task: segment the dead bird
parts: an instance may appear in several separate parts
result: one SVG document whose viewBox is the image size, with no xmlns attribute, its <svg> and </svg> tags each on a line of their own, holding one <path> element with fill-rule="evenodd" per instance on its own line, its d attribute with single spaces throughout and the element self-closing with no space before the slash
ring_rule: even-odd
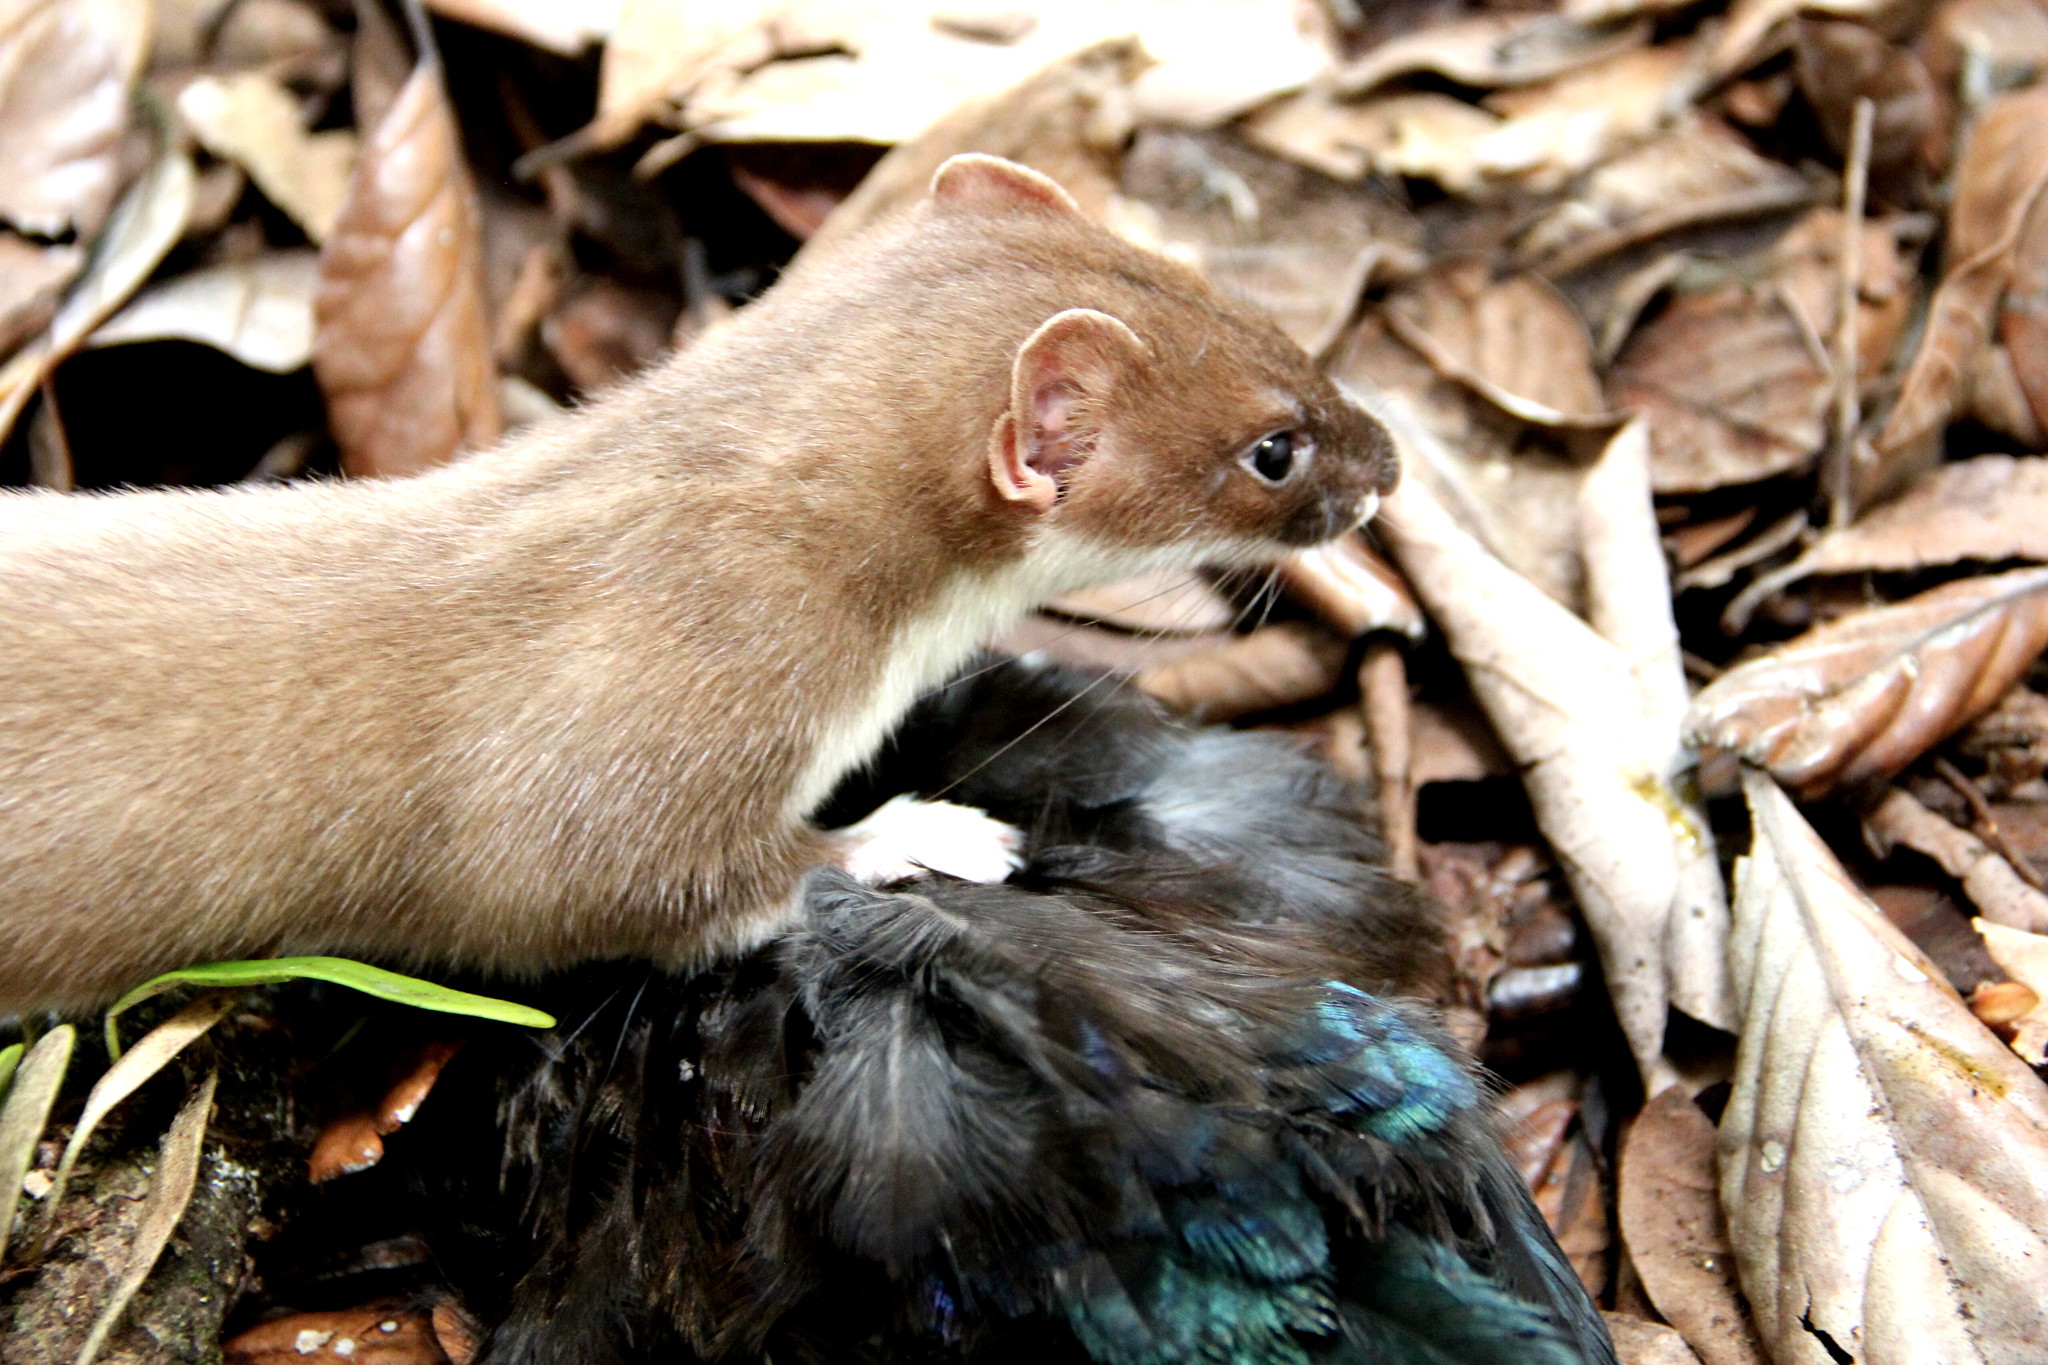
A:
<svg viewBox="0 0 2048 1365">
<path fill-rule="evenodd" d="M 1612 1362 L 1604 1327 L 1493 1136 L 1485 1086 L 1412 998 L 1443 971 L 1443 932 L 1432 903 L 1377 871 L 1349 789 L 1277 736 L 1184 728 L 1103 679 L 1020 662 L 993 662 L 922 703 L 876 765 L 832 804 L 842 820 L 900 791 L 974 802 L 1025 831 L 1027 863 L 1010 885 L 984 886 L 937 877 L 877 890 L 830 870 L 811 877 L 800 924 L 746 958 L 688 977 L 618 963 L 555 977 L 534 997 L 564 1022 L 542 1041 L 479 1034 L 379 1170 L 333 1188 L 330 1203 L 430 1209 L 436 1264 L 485 1329 L 478 1360 L 496 1365 L 619 1365 L 640 1360 L 1243 1362 Z"/>
</svg>

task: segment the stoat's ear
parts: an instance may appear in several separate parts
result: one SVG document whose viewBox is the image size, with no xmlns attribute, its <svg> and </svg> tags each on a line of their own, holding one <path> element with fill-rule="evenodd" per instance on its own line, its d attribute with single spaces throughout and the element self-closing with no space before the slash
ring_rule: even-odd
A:
<svg viewBox="0 0 2048 1365">
<path fill-rule="evenodd" d="M 935 201 L 942 206 L 976 210 L 1023 209 L 1081 214 L 1078 205 L 1060 185 L 1048 177 L 1023 165 L 990 155 L 971 153 L 952 156 L 935 173 L 930 190 Z"/>
<path fill-rule="evenodd" d="M 1107 417 L 1131 371 L 1149 357 L 1149 350 L 1130 328 L 1115 317 L 1092 309 L 1069 309 L 1047 320 L 1021 345 L 1014 360 L 1011 403 L 992 431 L 989 459 L 993 482 L 1000 496 L 1043 514 L 1054 506 L 1073 471 L 1098 452 L 1106 439 Z"/>
</svg>

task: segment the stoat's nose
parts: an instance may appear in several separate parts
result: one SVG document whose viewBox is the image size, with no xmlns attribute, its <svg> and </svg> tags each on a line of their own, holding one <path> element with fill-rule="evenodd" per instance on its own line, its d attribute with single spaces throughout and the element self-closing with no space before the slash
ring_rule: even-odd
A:
<svg viewBox="0 0 2048 1365">
<path fill-rule="evenodd" d="M 1357 505 L 1357 514 L 1354 522 L 1354 526 L 1361 526 L 1370 521 L 1380 508 L 1381 496 L 1378 491 L 1369 491 L 1361 497 Z"/>
</svg>

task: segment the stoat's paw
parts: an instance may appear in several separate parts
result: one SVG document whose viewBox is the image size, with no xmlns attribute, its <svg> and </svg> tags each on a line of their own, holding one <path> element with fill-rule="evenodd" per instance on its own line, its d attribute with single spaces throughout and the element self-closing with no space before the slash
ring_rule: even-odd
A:
<svg viewBox="0 0 2048 1365">
<path fill-rule="evenodd" d="M 933 871 L 981 883 L 1001 882 L 1021 865 L 1022 832 L 974 808 L 945 801 L 925 801 L 898 795 L 858 823 L 838 832 L 840 867 L 869 885 L 886 885 Z"/>
</svg>

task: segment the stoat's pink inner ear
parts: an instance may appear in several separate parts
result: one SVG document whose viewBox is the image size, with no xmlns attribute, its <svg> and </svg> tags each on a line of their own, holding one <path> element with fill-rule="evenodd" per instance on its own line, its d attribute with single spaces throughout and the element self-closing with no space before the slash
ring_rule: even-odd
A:
<svg viewBox="0 0 2048 1365">
<path fill-rule="evenodd" d="M 1114 456 L 1107 420 L 1132 372 L 1150 356 L 1144 344 L 1120 319 L 1092 309 L 1070 309 L 1044 322 L 1020 347 L 1014 360 L 1011 403 L 991 434 L 990 473 L 1000 495 L 1042 513 L 1050 510 L 1077 469 L 1088 460 Z"/>
<path fill-rule="evenodd" d="M 937 169 L 930 188 L 935 202 L 947 207 L 983 211 L 1020 209 L 1081 214 L 1077 203 L 1056 181 L 1023 165 L 986 154 L 971 153 L 952 156 Z"/>
</svg>

